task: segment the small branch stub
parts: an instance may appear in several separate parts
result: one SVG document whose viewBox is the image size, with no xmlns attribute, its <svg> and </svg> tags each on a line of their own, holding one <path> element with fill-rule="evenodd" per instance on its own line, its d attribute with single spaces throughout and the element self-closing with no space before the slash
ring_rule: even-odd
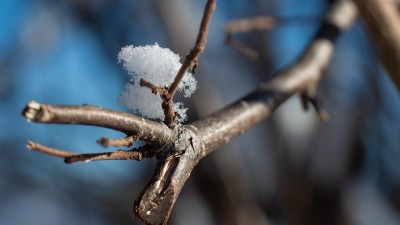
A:
<svg viewBox="0 0 400 225">
<path fill-rule="evenodd" d="M 96 142 L 104 147 L 111 147 L 109 146 L 119 147 L 124 146 L 129 147 L 138 139 L 134 136 L 129 136 L 125 138 L 112 139 L 105 137 L 103 137 L 98 140 Z"/>
</svg>

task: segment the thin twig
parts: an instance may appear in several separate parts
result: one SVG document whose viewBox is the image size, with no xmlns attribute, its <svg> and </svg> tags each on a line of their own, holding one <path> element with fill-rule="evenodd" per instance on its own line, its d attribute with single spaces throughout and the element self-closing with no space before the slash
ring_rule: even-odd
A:
<svg viewBox="0 0 400 225">
<path fill-rule="evenodd" d="M 166 87 L 159 87 L 155 85 L 150 82 L 143 79 L 140 79 L 140 83 L 139 83 L 141 87 L 145 87 L 149 88 L 152 92 L 154 94 L 159 94 L 160 96 L 165 95 L 169 94 L 168 93 L 168 91 Z"/>
<path fill-rule="evenodd" d="M 163 106 L 165 117 L 165 122 L 167 126 L 172 127 L 175 125 L 175 112 L 173 109 L 173 98 L 181 81 L 186 73 L 190 69 L 194 69 L 198 61 L 198 58 L 205 48 L 209 26 L 211 19 L 212 15 L 216 8 L 216 0 L 208 0 L 205 8 L 202 20 L 197 38 L 193 49 L 191 49 L 189 53 L 186 57 L 174 79 L 168 90 L 169 95 L 165 97 Z"/>
<path fill-rule="evenodd" d="M 165 117 L 164 122 L 168 127 L 175 127 L 175 119 L 177 115 L 173 107 L 173 98 L 181 81 L 188 70 L 190 69 L 194 70 L 196 66 L 199 56 L 205 48 L 206 41 L 212 14 L 215 10 L 216 6 L 216 0 L 208 0 L 206 4 L 202 20 L 197 38 L 193 49 L 191 49 L 189 53 L 186 57 L 175 77 L 168 89 L 164 87 L 159 87 L 145 80 L 141 79 L 140 81 L 140 85 L 148 88 L 155 94 L 159 94 L 163 101 L 162 104 L 162 108 L 164 112 Z"/>
<path fill-rule="evenodd" d="M 197 63 L 199 55 L 202 53 L 205 48 L 209 26 L 211 19 L 212 15 L 216 8 L 216 0 L 208 0 L 205 8 L 200 28 L 196 41 L 194 48 L 193 48 L 185 58 L 180 69 L 175 77 L 173 82 L 170 86 L 168 90 L 172 99 L 175 94 L 179 84 L 182 79 L 189 68 L 193 68 L 196 63 Z"/>
<path fill-rule="evenodd" d="M 144 152 L 148 150 L 143 147 L 140 147 L 136 149 L 126 150 L 119 150 L 111 152 L 95 153 L 82 154 L 80 153 L 74 153 L 67 151 L 57 149 L 41 145 L 41 144 L 30 141 L 26 144 L 28 149 L 36 151 L 50 155 L 58 157 L 63 158 L 66 163 L 85 162 L 104 160 L 136 160 L 140 161 L 146 154 Z"/>
<path fill-rule="evenodd" d="M 116 147 L 120 147 L 124 146 L 128 147 L 132 146 L 132 144 L 138 139 L 134 136 L 129 136 L 125 138 L 112 139 L 105 137 L 100 138 L 97 142 L 98 143 L 104 147 L 109 147 L 111 146 Z"/>
<path fill-rule="evenodd" d="M 28 141 L 26 145 L 26 146 L 28 149 L 36 151 L 50 155 L 66 159 L 65 158 L 73 156 L 80 155 L 80 153 L 74 153 L 57 149 L 44 146 L 38 143 L 32 141 Z"/>
<path fill-rule="evenodd" d="M 231 39 L 227 39 L 225 40 L 225 44 L 230 46 L 234 49 L 248 57 L 253 60 L 254 60 L 258 59 L 259 55 L 259 53 L 255 50 L 240 42 L 232 38 Z"/>
<path fill-rule="evenodd" d="M 229 45 L 238 51 L 246 55 L 253 60 L 258 58 L 258 52 L 245 45 L 237 40 L 233 39 L 233 34 L 238 33 L 249 32 L 255 30 L 261 30 L 270 29 L 276 26 L 277 21 L 274 17 L 266 16 L 259 16 L 255 17 L 238 20 L 232 21 L 226 25 L 226 31 L 225 44 Z"/>
<path fill-rule="evenodd" d="M 248 32 L 255 30 L 261 30 L 270 29 L 276 26 L 278 22 L 274 17 L 268 16 L 258 16 L 256 17 L 242 19 L 229 22 L 226 26 L 226 33 L 227 35 L 231 35 L 235 33 L 239 33 Z"/>
</svg>

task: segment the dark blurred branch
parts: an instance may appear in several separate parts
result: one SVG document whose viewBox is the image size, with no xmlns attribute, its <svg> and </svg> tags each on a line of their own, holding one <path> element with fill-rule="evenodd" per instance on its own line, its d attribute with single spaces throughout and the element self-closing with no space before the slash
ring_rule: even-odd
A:
<svg viewBox="0 0 400 225">
<path fill-rule="evenodd" d="M 353 23 L 356 17 L 356 10 L 352 2 L 341 0 L 332 6 L 316 36 L 302 55 L 295 63 L 283 70 L 278 72 L 272 81 L 260 84 L 259 88 L 242 99 L 228 107 L 215 113 L 208 117 L 192 124 L 198 128 L 201 136 L 205 145 L 206 152 L 209 153 L 223 144 L 227 142 L 233 137 L 237 135 L 270 116 L 273 111 L 288 98 L 297 93 L 303 93 L 307 95 L 311 98 L 315 98 L 317 85 L 322 76 L 324 70 L 330 61 L 333 51 L 333 43 L 340 34 Z"/>
<path fill-rule="evenodd" d="M 233 34 L 238 33 L 249 32 L 255 30 L 261 30 L 270 29 L 277 25 L 277 21 L 274 17 L 266 16 L 259 16 L 257 17 L 249 18 L 238 20 L 232 21 L 227 24 L 225 29 L 226 34 L 225 39 L 225 44 L 229 45 L 240 52 L 246 55 L 252 59 L 258 59 L 258 52 L 250 48 L 238 41 L 233 38 Z"/>
<path fill-rule="evenodd" d="M 146 224 L 166 224 L 180 192 L 194 167 L 204 157 L 236 136 L 244 132 L 261 121 L 269 117 L 276 108 L 292 95 L 299 93 L 310 100 L 314 101 L 316 97 L 316 89 L 323 73 L 331 58 L 333 51 L 333 43 L 340 34 L 353 23 L 356 16 L 355 6 L 349 0 L 339 0 L 332 7 L 328 13 L 319 31 L 301 57 L 294 63 L 276 74 L 275 79 L 269 82 L 261 83 L 257 89 L 235 103 L 203 119 L 188 125 L 174 127 L 169 129 L 163 124 L 150 121 L 136 116 L 91 106 L 57 106 L 45 105 L 34 102 L 29 103 L 22 113 L 27 119 L 35 122 L 54 123 L 74 123 L 107 127 L 127 133 L 147 142 L 155 148 L 151 150 L 144 151 L 151 154 L 157 158 L 157 165 L 149 182 L 134 204 L 134 214 Z M 67 153 L 58 150 L 46 151 L 50 148 L 44 151 L 60 157 L 76 157 L 75 153 Z M 213 10 L 215 2 L 210 0 L 206 5 Z M 204 47 L 198 46 L 200 54 Z"/>
<path fill-rule="evenodd" d="M 234 39 L 234 34 L 241 33 L 247 33 L 253 31 L 262 30 L 266 30 L 274 28 L 277 26 L 280 26 L 291 23 L 314 24 L 320 22 L 321 18 L 317 16 L 293 16 L 289 17 L 267 16 L 256 16 L 256 17 L 241 19 L 232 21 L 227 24 L 225 28 L 225 44 L 230 46 L 236 50 L 254 60 L 258 58 L 259 54 L 257 51 L 249 47 L 241 42 Z"/>
<path fill-rule="evenodd" d="M 400 90 L 400 68 L 399 64 L 400 60 L 400 17 L 396 2 L 392 0 L 353 0 L 357 6 L 364 23 L 376 47 L 382 62 L 398 90 Z"/>
</svg>

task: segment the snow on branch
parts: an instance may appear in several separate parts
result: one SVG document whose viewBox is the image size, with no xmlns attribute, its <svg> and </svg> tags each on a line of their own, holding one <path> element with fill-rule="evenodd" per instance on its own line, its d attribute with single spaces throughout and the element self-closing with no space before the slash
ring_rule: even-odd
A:
<svg viewBox="0 0 400 225">
<path fill-rule="evenodd" d="M 118 60 L 123 63 L 123 67 L 128 71 L 131 76 L 131 81 L 125 86 L 126 90 L 120 95 L 119 100 L 123 105 L 147 118 L 164 120 L 165 116 L 162 107 L 162 100 L 160 96 L 155 94 L 148 88 L 141 88 L 140 79 L 159 87 L 165 87 L 170 85 L 173 81 L 175 76 L 182 65 L 179 61 L 180 57 L 169 49 L 160 47 L 156 42 L 154 45 L 138 46 L 139 47 L 129 46 L 123 47 L 118 56 Z M 179 83 L 178 90 L 183 93 L 183 97 L 189 97 L 193 94 L 197 87 L 197 82 L 192 73 L 187 72 Z M 187 118 L 186 112 L 187 110 L 180 101 L 173 104 L 174 110 L 180 115 L 177 120 L 178 124 L 184 122 Z"/>
</svg>

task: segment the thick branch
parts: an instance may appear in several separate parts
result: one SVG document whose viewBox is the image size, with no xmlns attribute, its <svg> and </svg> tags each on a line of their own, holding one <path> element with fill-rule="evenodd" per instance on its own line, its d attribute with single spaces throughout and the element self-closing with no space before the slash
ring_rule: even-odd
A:
<svg viewBox="0 0 400 225">
<path fill-rule="evenodd" d="M 359 12 L 370 35 L 376 47 L 382 62 L 397 88 L 400 90 L 400 68 L 399 64 L 400 60 L 400 18 L 398 9 L 397 9 L 395 1 L 389 0 L 354 0 L 359 10 Z"/>
<path fill-rule="evenodd" d="M 116 111 L 88 105 L 76 106 L 50 105 L 43 104 L 33 101 L 27 104 L 21 114 L 29 121 L 41 123 L 66 124 L 76 124 L 98 126 L 112 129 L 126 133 L 128 135 L 134 135 L 138 137 L 138 139 L 162 145 L 168 143 L 171 136 L 171 131 L 163 124 L 148 120 L 147 119 L 130 114 Z"/>
<path fill-rule="evenodd" d="M 357 13 L 355 7 L 352 2 L 346 0 L 342 0 L 333 5 L 328 13 L 319 31 L 314 39 L 297 62 L 285 69 L 278 72 L 272 81 L 261 84 L 259 88 L 242 99 L 202 120 L 196 122 L 191 124 L 199 129 L 199 135 L 205 145 L 205 150 L 207 154 L 211 152 L 220 146 L 261 121 L 269 117 L 274 110 L 287 99 L 291 96 L 297 93 L 308 92 L 309 89 L 315 90 L 322 75 L 331 58 L 333 51 L 333 43 L 343 30 L 347 29 L 354 21 Z"/>
</svg>

